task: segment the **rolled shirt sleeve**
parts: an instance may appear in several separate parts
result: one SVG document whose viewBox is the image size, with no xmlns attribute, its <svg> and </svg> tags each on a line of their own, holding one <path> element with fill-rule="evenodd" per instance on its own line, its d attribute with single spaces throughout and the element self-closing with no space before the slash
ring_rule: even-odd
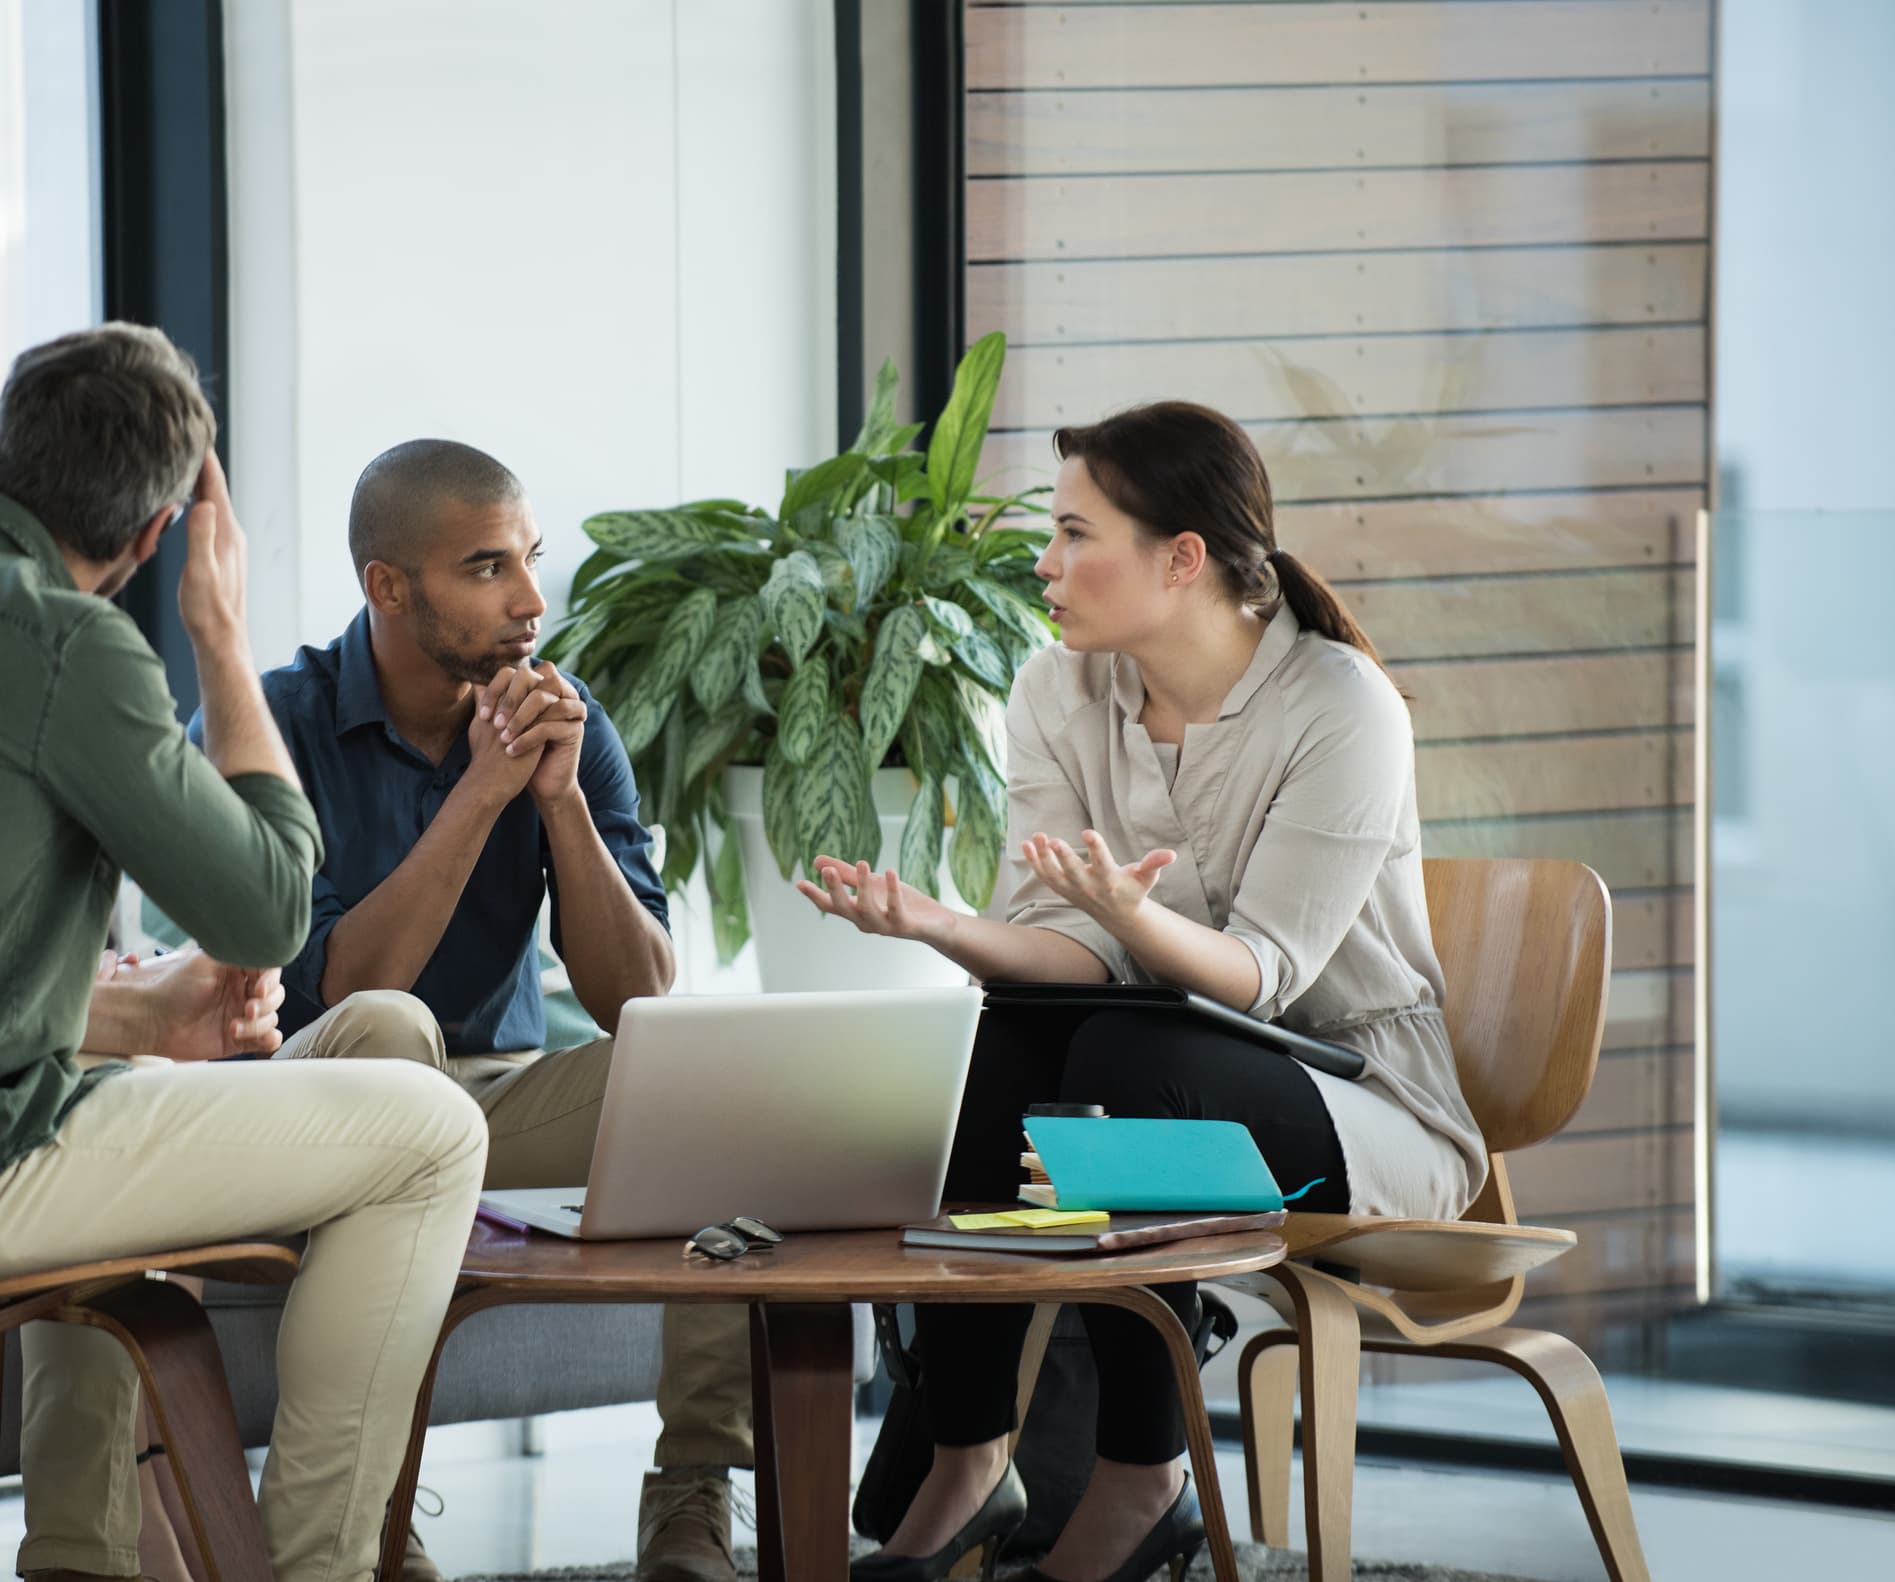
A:
<svg viewBox="0 0 1895 1582">
<path fill-rule="evenodd" d="M 1233 896 L 1225 932 L 1250 948 L 1259 963 L 1261 987 L 1250 1014 L 1274 1020 L 1317 979 L 1351 929 L 1361 924 L 1371 893 L 1402 827 L 1411 785 L 1412 725 L 1400 695 L 1379 670 L 1363 670 L 1344 705 L 1317 715 L 1272 799 Z"/>
<path fill-rule="evenodd" d="M 107 607 L 73 633 L 49 702 L 38 762 L 40 777 L 54 797 L 93 834 L 110 860 L 135 880 L 155 904 L 219 960 L 254 969 L 282 965 L 298 952 L 309 926 L 311 878 L 323 858 L 316 815 L 298 788 L 271 774 L 247 774 L 226 780 L 178 725 L 161 663 L 124 613 Z"/>
<path fill-rule="evenodd" d="M 669 932 L 668 904 L 663 884 L 652 861 L 652 835 L 639 819 L 640 798 L 631 764 L 619 736 L 604 709 L 576 677 L 567 676 L 587 706 L 587 718 L 577 778 L 595 827 L 638 902 Z M 554 952 L 563 956 L 557 872 L 546 853 L 547 883 L 552 896 L 551 937 Z"/>
</svg>

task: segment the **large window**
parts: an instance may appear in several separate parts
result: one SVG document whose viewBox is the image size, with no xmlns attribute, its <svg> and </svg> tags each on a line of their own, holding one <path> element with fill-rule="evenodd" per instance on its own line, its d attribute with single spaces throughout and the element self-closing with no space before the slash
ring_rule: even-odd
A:
<svg viewBox="0 0 1895 1582">
<path fill-rule="evenodd" d="M 22 348 L 98 321 L 101 295 L 96 68 L 97 39 L 92 7 L 58 0 L 0 0 L 0 366 L 7 365 Z"/>
</svg>

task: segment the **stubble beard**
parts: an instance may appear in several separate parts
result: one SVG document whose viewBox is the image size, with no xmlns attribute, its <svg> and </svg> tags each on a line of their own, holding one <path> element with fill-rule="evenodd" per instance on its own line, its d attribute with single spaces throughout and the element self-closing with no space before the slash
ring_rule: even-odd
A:
<svg viewBox="0 0 1895 1582">
<path fill-rule="evenodd" d="M 415 640 L 418 647 L 449 679 L 476 686 L 486 686 L 506 661 L 499 655 L 480 655 L 456 644 L 439 612 L 417 586 L 413 593 L 416 623 Z"/>
</svg>

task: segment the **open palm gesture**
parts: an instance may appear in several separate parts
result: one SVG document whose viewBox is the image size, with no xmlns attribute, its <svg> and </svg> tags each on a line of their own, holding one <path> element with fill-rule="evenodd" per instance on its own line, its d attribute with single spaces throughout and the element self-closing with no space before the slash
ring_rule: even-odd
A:
<svg viewBox="0 0 1895 1582">
<path fill-rule="evenodd" d="M 1021 846 L 1024 858 L 1033 873 L 1054 892 L 1110 929 L 1126 923 L 1153 890 L 1162 869 L 1177 860 L 1172 849 L 1153 849 L 1132 865 L 1117 864 L 1101 835 L 1089 828 L 1082 833 L 1083 852 L 1064 841 L 1038 832 Z"/>
</svg>

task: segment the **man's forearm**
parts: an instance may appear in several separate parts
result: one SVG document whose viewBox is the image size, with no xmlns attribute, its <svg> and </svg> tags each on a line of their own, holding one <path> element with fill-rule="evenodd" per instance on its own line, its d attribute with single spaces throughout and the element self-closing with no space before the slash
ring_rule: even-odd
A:
<svg viewBox="0 0 1895 1582">
<path fill-rule="evenodd" d="M 352 993 L 369 989 L 410 990 L 439 946 L 500 811 L 456 787 L 404 860 L 382 883 L 334 924 L 328 936 L 321 991 L 324 1004 L 332 1007 Z"/>
<path fill-rule="evenodd" d="M 1115 936 L 1154 980 L 1196 992 L 1247 1014 L 1261 993 L 1261 973 L 1254 953 L 1241 941 L 1217 929 L 1194 921 L 1146 898 L 1127 923 L 1112 928 Z"/>
<path fill-rule="evenodd" d="M 88 1019 L 81 1046 L 82 1052 L 104 1055 L 128 1056 L 153 1052 L 155 1034 L 145 1002 L 136 989 L 105 979 L 94 984 L 88 1008 Z"/>
<path fill-rule="evenodd" d="M 226 779 L 253 773 L 271 774 L 300 788 L 299 777 L 267 704 L 247 640 L 238 632 L 228 637 L 197 646 L 197 663 L 203 714 L 204 746 L 207 756 Z"/>
<path fill-rule="evenodd" d="M 562 956 L 575 993 L 585 1010 L 605 1032 L 615 1032 L 621 1007 L 627 999 L 664 994 L 675 979 L 675 962 L 670 938 L 656 918 L 640 903 L 598 833 L 583 797 L 576 795 L 562 803 L 541 809 L 556 874 Z"/>
</svg>

